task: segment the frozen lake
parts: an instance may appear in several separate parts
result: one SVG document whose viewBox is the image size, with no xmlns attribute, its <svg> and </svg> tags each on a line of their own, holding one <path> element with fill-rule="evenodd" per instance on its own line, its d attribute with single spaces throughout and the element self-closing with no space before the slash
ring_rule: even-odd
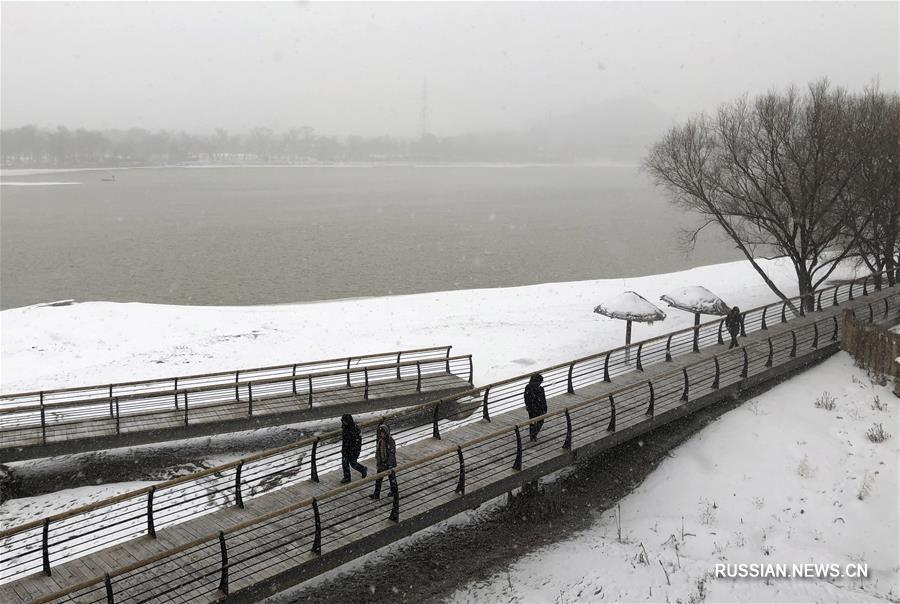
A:
<svg viewBox="0 0 900 604">
<path fill-rule="evenodd" d="M 692 221 L 666 202 L 666 197 L 637 168 L 593 166 L 463 167 L 380 166 L 376 167 L 256 167 L 172 168 L 3 175 L 0 209 L 0 306 L 4 309 L 60 299 L 126 301 L 205 305 L 267 304 L 431 291 L 519 285 L 659 273 L 739 258 L 732 246 L 714 236 L 703 237 L 691 255 L 678 250 L 678 230 Z M 11 182 L 48 183 L 47 186 L 12 186 Z"/>
</svg>

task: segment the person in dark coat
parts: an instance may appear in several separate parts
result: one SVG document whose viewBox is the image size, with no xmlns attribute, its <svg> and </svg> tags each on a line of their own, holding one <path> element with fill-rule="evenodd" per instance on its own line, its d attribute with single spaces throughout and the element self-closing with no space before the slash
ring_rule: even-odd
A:
<svg viewBox="0 0 900 604">
<path fill-rule="evenodd" d="M 725 319 L 725 325 L 731 337 L 731 342 L 728 350 L 739 346 L 737 339 L 740 332 L 741 324 L 741 313 L 739 308 L 735 305 L 729 312 Z"/>
<path fill-rule="evenodd" d="M 396 448 L 394 440 L 390 435 L 389 427 L 385 424 L 380 424 L 377 431 L 376 450 L 376 456 L 377 472 L 383 472 L 396 467 Z M 375 482 L 375 488 L 374 492 L 370 497 L 373 499 L 379 499 L 383 478 L 378 478 Z M 395 475 L 391 474 L 389 480 L 392 497 L 397 493 L 397 484 Z"/>
<path fill-rule="evenodd" d="M 350 414 L 344 414 L 341 419 L 342 429 L 342 444 L 341 453 L 343 477 L 341 481 L 342 485 L 351 481 L 350 467 L 360 472 L 362 478 L 365 478 L 367 474 L 367 468 L 358 462 L 358 458 L 361 452 L 362 444 L 362 440 L 360 431 Z"/>
<path fill-rule="evenodd" d="M 539 374 L 533 374 L 529 382 L 524 391 L 524 402 L 530 418 L 534 418 L 543 415 L 547 413 L 547 404 L 544 390 L 541 384 L 544 378 Z M 543 420 L 539 420 L 529 424 L 529 433 L 531 442 L 537 440 L 537 436 L 543 425 Z"/>
</svg>

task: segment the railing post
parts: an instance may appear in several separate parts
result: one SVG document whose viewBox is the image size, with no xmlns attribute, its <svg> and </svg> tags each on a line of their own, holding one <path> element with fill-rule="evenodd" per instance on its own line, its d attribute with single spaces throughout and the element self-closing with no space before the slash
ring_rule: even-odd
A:
<svg viewBox="0 0 900 604">
<path fill-rule="evenodd" d="M 148 533 L 151 538 L 156 538 L 156 533 L 154 519 L 154 513 L 153 506 L 154 494 L 156 489 L 155 485 L 152 484 L 148 492 L 147 509 L 147 527 Z"/>
<path fill-rule="evenodd" d="M 469 355 L 468 357 L 469 373 L 469 377 L 468 381 L 469 385 L 470 385 L 474 386 L 473 375 L 473 360 L 472 355 Z"/>
<path fill-rule="evenodd" d="M 822 296 L 824 292 L 824 290 L 820 290 L 820 291 L 817 298 L 817 309 L 818 313 L 823 311 L 822 304 Z"/>
<path fill-rule="evenodd" d="M 803 296 L 799 296 L 799 313 L 801 317 L 805 317 L 805 300 Z"/>
<path fill-rule="evenodd" d="M 176 376 L 174 379 L 174 398 L 175 408 L 177 411 L 179 407 L 178 398 L 178 379 Z"/>
<path fill-rule="evenodd" d="M 253 409 L 252 386 L 252 382 L 248 382 L 247 386 L 248 390 L 248 415 L 251 416 L 253 415 Z"/>
<path fill-rule="evenodd" d="M 833 289 L 833 301 L 832 306 L 838 306 L 838 293 L 839 285 L 835 285 Z"/>
<path fill-rule="evenodd" d="M 436 439 L 440 440 L 441 438 L 438 422 L 439 418 L 439 412 L 440 404 L 444 401 L 441 399 L 434 405 L 433 416 L 433 432 L 432 437 Z"/>
<path fill-rule="evenodd" d="M 416 392 L 421 392 L 421 368 L 420 361 L 416 360 L 417 379 Z"/>
<path fill-rule="evenodd" d="M 571 450 L 572 446 L 572 427 L 569 409 L 565 407 L 564 411 L 566 420 L 566 436 L 563 445 L 563 450 Z"/>
<path fill-rule="evenodd" d="M 522 467 L 522 444 L 520 430 L 518 425 L 515 426 L 516 448 L 516 455 L 512 469 L 517 471 L 521 471 Z"/>
<path fill-rule="evenodd" d="M 188 392 L 184 390 L 184 424 L 185 426 L 189 425 L 189 419 L 188 415 L 189 415 Z"/>
<path fill-rule="evenodd" d="M 448 353 L 446 359 L 446 373 L 450 374 L 450 359 L 449 350 L 448 348 Z"/>
<path fill-rule="evenodd" d="M 666 359 L 665 357 L 666 362 L 672 362 L 671 347 L 672 335 L 671 332 L 667 339 L 666 348 Z"/>
<path fill-rule="evenodd" d="M 789 356 L 792 358 L 796 357 L 797 340 L 795 330 L 791 330 L 792 343 L 792 347 Z"/>
<path fill-rule="evenodd" d="M 108 399 L 109 397 L 110 416 L 113 417 L 113 385 L 109 385 L 109 394 Z"/>
<path fill-rule="evenodd" d="M 867 284 L 869 276 L 868 275 L 864 277 L 863 282 L 863 296 L 868 296 L 868 293 Z"/>
<path fill-rule="evenodd" d="M 49 553 L 49 531 L 50 519 L 45 517 L 43 525 L 42 538 L 42 555 L 43 571 L 46 576 L 51 576 L 51 571 Z"/>
<path fill-rule="evenodd" d="M 852 280 L 849 284 L 848 297 L 848 301 L 852 301 L 854 300 L 853 291 L 853 287 L 854 283 Z"/>
<path fill-rule="evenodd" d="M 745 321 L 746 317 L 746 312 L 744 312 L 740 314 L 740 336 L 742 337 L 746 337 Z"/>
<path fill-rule="evenodd" d="M 616 409 L 614 397 L 611 393 L 608 398 L 609 398 L 610 410 L 610 421 L 607 428 L 607 432 L 615 432 L 616 428 Z"/>
<path fill-rule="evenodd" d="M 766 330 L 768 329 L 766 321 L 766 317 L 768 308 L 766 305 L 763 309 L 761 320 L 761 330 L 765 331 Z"/>
<path fill-rule="evenodd" d="M 311 550 L 315 555 L 321 555 L 321 538 L 322 534 L 321 519 L 317 500 L 314 496 L 312 500 L 312 506 L 314 517 L 314 538 Z"/>
<path fill-rule="evenodd" d="M 219 590 L 223 592 L 225 595 L 229 595 L 228 566 L 228 562 L 227 549 L 225 539 L 224 531 L 219 531 L 219 536 L 218 534 L 221 556 L 221 573 L 219 585 Z"/>
<path fill-rule="evenodd" d="M 459 464 L 459 477 L 457 486 L 455 492 L 465 496 L 465 470 L 464 459 L 462 450 L 461 446 L 457 446 L 457 452 Z"/>
<path fill-rule="evenodd" d="M 642 353 L 643 341 L 638 346 L 637 354 L 636 369 L 639 371 L 643 372 L 642 359 L 641 357 Z"/>
<path fill-rule="evenodd" d="M 235 372 L 235 401 L 239 403 L 239 385 L 238 387 L 239 379 L 239 370 Z"/>
<path fill-rule="evenodd" d="M 308 377 L 308 408 L 312 410 L 313 404 L 313 379 L 311 373 Z"/>
<path fill-rule="evenodd" d="M 364 390 L 364 400 L 368 400 L 369 396 L 369 386 L 368 369 L 367 366 L 364 370 L 365 389 Z"/>
<path fill-rule="evenodd" d="M 655 412 L 655 390 L 652 381 L 648 381 L 649 393 L 649 403 L 647 411 L 645 413 L 646 416 L 653 416 Z"/>
<path fill-rule="evenodd" d="M 311 455 L 311 464 L 310 477 L 312 481 L 317 483 L 319 482 L 319 478 L 317 470 L 317 447 L 319 442 L 319 438 L 316 438 L 313 442 L 312 446 Z"/>
<path fill-rule="evenodd" d="M 40 413 L 42 433 L 42 438 L 43 444 L 47 444 L 46 427 L 46 421 L 44 403 L 44 393 L 42 390 L 40 393 Z"/>
<path fill-rule="evenodd" d="M 115 397 L 115 410 L 116 430 L 116 434 L 120 434 L 120 416 L 119 401 L 119 397 Z"/>
<path fill-rule="evenodd" d="M 295 397 L 297 393 L 296 374 L 297 366 L 295 363 L 292 368 L 292 392 Z"/>
<path fill-rule="evenodd" d="M 488 403 L 488 398 L 490 390 L 490 386 L 487 386 L 484 391 L 482 408 L 483 414 L 483 419 L 489 422 L 492 421 L 489 414 Z"/>
<path fill-rule="evenodd" d="M 837 341 L 838 339 L 837 335 L 838 333 L 838 320 L 836 315 L 832 316 L 833 322 L 833 332 L 832 336 L 831 341 Z"/>
<path fill-rule="evenodd" d="M 241 479 L 242 469 L 244 462 L 242 458 L 236 467 L 235 484 L 235 501 L 236 505 L 240 508 L 244 508 L 244 504 L 242 496 Z"/>
<path fill-rule="evenodd" d="M 574 394 L 575 392 L 573 385 L 573 372 L 575 364 L 574 362 L 570 364 L 568 371 L 567 384 L 567 394 Z"/>
<path fill-rule="evenodd" d="M 887 317 L 889 312 L 889 308 L 888 297 L 884 297 L 886 298 L 883 298 L 885 310 L 884 311 L 884 317 Z"/>
<path fill-rule="evenodd" d="M 768 344 L 768 355 L 767 360 L 765 364 L 766 367 L 771 368 L 773 363 L 773 349 L 772 340 L 770 336 L 767 340 Z"/>
<path fill-rule="evenodd" d="M 749 360 L 747 351 L 746 346 L 742 347 L 743 359 L 743 363 L 742 370 L 740 376 L 742 378 L 748 378 Z"/>
<path fill-rule="evenodd" d="M 717 356 L 714 356 L 715 372 L 715 376 L 712 385 L 712 389 L 719 389 L 720 379 L 720 365 Z"/>
<path fill-rule="evenodd" d="M 785 323 L 787 321 L 786 316 L 787 301 L 782 304 L 781 319 L 781 323 Z"/>
<path fill-rule="evenodd" d="M 611 352 L 607 352 L 605 356 L 604 367 L 604 382 L 611 382 L 609 371 L 609 366 L 610 356 Z"/>
<path fill-rule="evenodd" d="M 723 335 L 724 319 L 722 319 L 719 323 L 717 337 L 717 343 L 720 344 L 720 345 L 724 343 Z"/>
<path fill-rule="evenodd" d="M 104 577 L 104 581 L 107 601 L 107 604 L 114 604 L 114 596 L 112 584 L 111 579 L 109 573 L 105 573 Z"/>
<path fill-rule="evenodd" d="M 402 379 L 401 373 L 401 369 L 400 365 L 401 361 L 402 351 L 397 353 L 397 373 L 396 371 L 398 381 Z"/>
<path fill-rule="evenodd" d="M 813 325 L 814 333 L 814 337 L 812 345 L 813 350 L 818 348 L 818 341 L 819 335 L 817 322 L 814 322 Z"/>
<path fill-rule="evenodd" d="M 686 366 L 683 370 L 683 382 L 684 380 L 683 392 L 681 398 L 682 401 L 688 401 L 689 391 L 689 378 Z"/>
<path fill-rule="evenodd" d="M 393 500 L 391 512 L 388 519 L 394 522 L 399 522 L 399 486 L 397 482 L 395 470 L 392 469 L 390 474 L 391 482 L 393 482 L 394 487 L 392 491 Z"/>
<path fill-rule="evenodd" d="M 868 322 L 873 323 L 874 321 L 874 315 L 873 308 L 871 302 L 868 305 L 870 317 Z"/>
<path fill-rule="evenodd" d="M 348 357 L 346 371 L 347 371 L 346 376 L 346 383 L 347 387 L 351 387 L 351 382 L 350 371 L 351 361 L 352 357 Z"/>
</svg>

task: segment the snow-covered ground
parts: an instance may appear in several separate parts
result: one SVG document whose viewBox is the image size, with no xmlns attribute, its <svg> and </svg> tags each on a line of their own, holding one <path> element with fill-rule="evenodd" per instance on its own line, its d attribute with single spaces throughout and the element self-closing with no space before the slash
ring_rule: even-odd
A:
<svg viewBox="0 0 900 604">
<path fill-rule="evenodd" d="M 900 601 L 898 442 L 900 418 L 897 398 L 886 388 L 873 384 L 844 352 L 769 391 L 726 414 L 677 449 L 633 493 L 622 500 L 620 526 L 615 509 L 604 513 L 590 529 L 570 540 L 541 549 L 522 558 L 490 580 L 462 587 L 451 599 L 458 602 L 699 601 L 815 602 L 828 601 Z M 714 578 L 716 564 L 786 564 L 789 573 L 797 563 L 836 564 L 842 574 L 848 565 L 867 564 L 869 578 Z M 883 442 L 872 442 L 866 432 L 878 423 L 892 436 Z"/>
<path fill-rule="evenodd" d="M 400 349 L 452 344 L 456 353 L 473 353 L 476 383 L 486 383 L 624 344 L 625 323 L 592 313 L 596 305 L 630 289 L 655 303 L 664 294 L 688 285 L 704 285 L 730 304 L 747 308 L 773 301 L 775 297 L 747 262 L 742 261 L 647 277 L 544 284 L 521 287 L 437 292 L 411 295 L 269 306 L 229 307 L 172 306 L 135 303 L 83 302 L 65 306 L 32 306 L 0 311 L 0 391 L 6 393 L 144 379 L 299 362 Z M 692 314 L 671 309 L 665 321 L 634 325 L 633 341 L 693 324 Z M 778 285 L 795 294 L 791 265 L 784 260 L 762 261 Z"/>
</svg>

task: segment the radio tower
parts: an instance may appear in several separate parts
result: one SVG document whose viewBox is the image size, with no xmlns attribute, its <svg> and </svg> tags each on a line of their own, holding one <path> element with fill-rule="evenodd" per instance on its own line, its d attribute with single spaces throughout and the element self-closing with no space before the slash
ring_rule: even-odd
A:
<svg viewBox="0 0 900 604">
<path fill-rule="evenodd" d="M 428 122 L 429 118 L 428 99 L 428 95 L 427 80 L 424 80 L 422 90 L 421 115 L 420 114 L 421 126 L 421 137 L 424 141 L 428 133 L 429 126 Z"/>
</svg>

